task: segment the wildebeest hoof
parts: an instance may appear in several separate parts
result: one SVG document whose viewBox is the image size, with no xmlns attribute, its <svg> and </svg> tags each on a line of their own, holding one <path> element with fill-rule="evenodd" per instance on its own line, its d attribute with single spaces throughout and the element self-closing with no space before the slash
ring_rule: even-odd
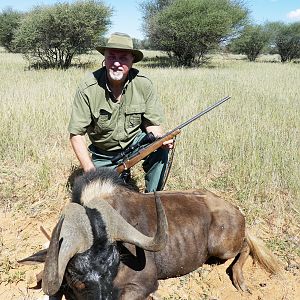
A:
<svg viewBox="0 0 300 300">
<path fill-rule="evenodd" d="M 243 276 L 235 276 L 235 274 L 233 274 L 233 281 L 234 285 L 239 291 L 246 292 L 248 289 L 247 285 L 245 283 Z"/>
</svg>

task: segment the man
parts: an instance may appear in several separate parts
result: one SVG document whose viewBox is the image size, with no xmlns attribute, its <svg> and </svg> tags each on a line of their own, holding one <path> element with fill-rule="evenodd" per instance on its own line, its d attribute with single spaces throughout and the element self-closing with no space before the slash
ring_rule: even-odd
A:
<svg viewBox="0 0 300 300">
<path fill-rule="evenodd" d="M 71 145 L 85 173 L 97 167 L 115 167 L 111 160 L 122 151 L 128 147 L 137 144 L 147 133 L 152 132 L 157 138 L 163 134 L 162 125 L 162 107 L 154 92 L 152 83 L 148 78 L 140 74 L 138 70 L 132 67 L 133 64 L 143 59 L 143 52 L 133 48 L 132 39 L 126 34 L 114 32 L 108 40 L 107 45 L 95 48 L 105 57 L 105 66 L 86 77 L 79 86 L 74 100 L 69 128 Z M 147 157 L 143 164 L 145 173 L 146 192 L 161 190 L 163 177 L 168 157 L 168 149 L 172 148 L 173 140 L 167 142 L 159 149 Z M 92 145 L 86 148 L 85 138 L 87 132 Z"/>
</svg>

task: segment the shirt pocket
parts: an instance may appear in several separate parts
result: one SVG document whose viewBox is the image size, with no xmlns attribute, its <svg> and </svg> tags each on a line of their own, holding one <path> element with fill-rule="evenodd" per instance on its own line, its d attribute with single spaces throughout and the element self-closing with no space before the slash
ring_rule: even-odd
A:
<svg viewBox="0 0 300 300">
<path fill-rule="evenodd" d="M 132 105 L 131 106 L 126 108 L 125 117 L 126 127 L 128 128 L 132 128 L 140 126 L 142 122 L 142 116 L 145 112 L 145 105 L 141 105 Z"/>
<path fill-rule="evenodd" d="M 93 113 L 94 127 L 95 132 L 97 133 L 101 133 L 101 132 L 110 130 L 110 126 L 112 114 L 113 113 L 105 109 L 101 109 L 98 111 Z"/>
</svg>

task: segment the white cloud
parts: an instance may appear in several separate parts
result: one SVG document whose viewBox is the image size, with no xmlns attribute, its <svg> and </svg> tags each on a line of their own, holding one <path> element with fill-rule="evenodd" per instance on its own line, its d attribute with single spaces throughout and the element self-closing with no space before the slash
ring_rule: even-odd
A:
<svg viewBox="0 0 300 300">
<path fill-rule="evenodd" d="M 288 13 L 287 16 L 289 19 L 293 19 L 297 20 L 299 19 L 300 21 L 300 8 L 298 9 L 297 9 Z"/>
</svg>

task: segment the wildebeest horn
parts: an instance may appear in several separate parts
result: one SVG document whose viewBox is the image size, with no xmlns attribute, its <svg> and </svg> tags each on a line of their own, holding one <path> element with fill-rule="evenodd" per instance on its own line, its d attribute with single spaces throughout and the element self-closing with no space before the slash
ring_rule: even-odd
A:
<svg viewBox="0 0 300 300">
<path fill-rule="evenodd" d="M 157 223 L 157 228 L 156 233 L 154 237 L 149 237 L 143 234 L 136 229 L 130 224 L 113 208 L 105 201 L 98 200 L 100 198 L 95 198 L 88 203 L 88 207 L 97 209 L 101 214 L 104 220 L 109 238 L 114 241 L 121 241 L 133 244 L 145 250 L 152 251 L 158 251 L 162 250 L 165 246 L 167 241 L 168 235 L 168 225 L 166 216 L 159 195 L 154 192 L 156 205 Z"/>
<path fill-rule="evenodd" d="M 61 285 L 67 264 L 72 257 L 77 253 L 84 252 L 92 246 L 93 240 L 92 231 L 90 223 L 84 207 L 75 203 L 70 203 L 65 208 L 62 216 L 53 231 L 45 263 L 42 285 L 43 291 L 48 295 L 54 295 L 59 289 Z"/>
</svg>

